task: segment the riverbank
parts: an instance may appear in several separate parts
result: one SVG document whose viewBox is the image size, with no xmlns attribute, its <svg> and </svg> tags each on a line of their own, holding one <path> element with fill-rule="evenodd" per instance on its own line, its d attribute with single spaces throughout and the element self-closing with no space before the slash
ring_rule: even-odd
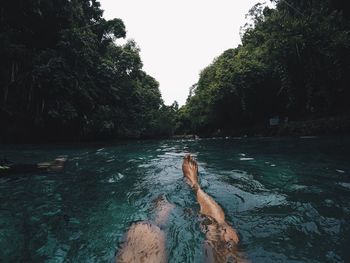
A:
<svg viewBox="0 0 350 263">
<path fill-rule="evenodd" d="M 290 121 L 287 123 L 283 123 L 277 126 L 270 127 L 266 124 L 260 124 L 250 127 L 245 127 L 232 130 L 219 130 L 215 132 L 208 133 L 176 134 L 172 136 L 144 137 L 135 137 L 105 138 L 106 139 L 98 138 L 63 138 L 37 137 L 33 138 L 22 136 L 4 136 L 0 137 L 0 143 L 4 144 L 9 143 L 32 143 L 36 144 L 47 143 L 84 143 L 99 142 L 105 144 L 110 142 L 121 141 L 149 140 L 160 139 L 190 139 L 220 137 L 242 137 L 247 136 L 251 137 L 280 136 L 306 136 L 339 135 L 346 135 L 350 134 L 350 116 L 342 116 L 340 117 L 332 117 L 309 120 Z"/>
<path fill-rule="evenodd" d="M 296 135 L 300 136 L 317 135 L 333 135 L 340 134 L 342 135 L 350 133 L 350 116 L 344 117 L 337 117 L 323 118 L 314 120 L 298 121 L 293 121 L 285 124 L 279 127 L 276 131 L 276 135 L 282 136 L 287 135 Z"/>
<path fill-rule="evenodd" d="M 251 137 L 280 136 L 311 136 L 334 135 L 345 135 L 350 134 L 350 116 L 340 116 L 336 117 L 331 117 L 308 120 L 289 121 L 289 122 L 274 126 L 269 126 L 266 124 L 259 124 L 249 127 L 245 127 L 232 130 L 219 130 L 215 132 L 211 133 L 198 133 L 199 137 L 211 138 L 212 137 L 242 137 L 247 136 Z M 172 138 L 177 139 L 181 138 L 184 139 L 191 138 L 195 138 L 196 135 L 177 135 Z"/>
</svg>

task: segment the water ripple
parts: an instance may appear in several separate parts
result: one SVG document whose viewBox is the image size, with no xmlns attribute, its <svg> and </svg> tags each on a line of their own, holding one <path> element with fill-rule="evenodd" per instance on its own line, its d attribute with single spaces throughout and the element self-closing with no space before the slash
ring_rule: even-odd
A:
<svg viewBox="0 0 350 263">
<path fill-rule="evenodd" d="M 194 154 L 199 162 L 200 185 L 225 209 L 227 219 L 240 234 L 242 250 L 252 262 L 350 262 L 348 247 L 350 243 L 350 189 L 348 173 L 350 169 L 350 139 L 323 138 L 303 139 L 281 139 L 266 138 L 257 140 L 246 138 L 223 140 L 219 139 L 147 141 L 122 142 L 109 146 L 88 145 L 79 147 L 27 146 L 0 149 L 1 156 L 9 156 L 15 162 L 38 162 L 64 154 L 70 156 L 64 173 L 22 175 L 0 178 L 0 236 L 1 260 L 5 262 L 71 262 L 112 262 L 125 233 L 133 222 L 144 220 L 154 220 L 156 212 L 153 200 L 163 194 L 175 207 L 165 228 L 170 262 L 203 262 L 203 244 L 205 237 L 200 228 L 199 206 L 192 190 L 184 181 L 181 166 L 183 154 L 190 152 Z"/>
</svg>

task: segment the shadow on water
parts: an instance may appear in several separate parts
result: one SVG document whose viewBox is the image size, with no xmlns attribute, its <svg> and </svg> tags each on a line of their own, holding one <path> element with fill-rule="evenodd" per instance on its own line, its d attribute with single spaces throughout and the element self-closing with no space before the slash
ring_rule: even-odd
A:
<svg viewBox="0 0 350 263">
<path fill-rule="evenodd" d="M 70 156 L 64 173 L 38 174 L 24 177 L 0 178 L 0 238 L 1 260 L 5 262 L 112 262 L 125 232 L 133 221 L 152 220 L 154 213 L 153 200 L 163 193 L 175 206 L 166 228 L 169 262 L 203 262 L 202 245 L 204 238 L 198 223 L 198 207 L 193 194 L 183 179 L 181 165 L 184 152 L 190 152 L 198 157 L 201 186 L 222 205 L 228 219 L 238 231 L 241 237 L 241 247 L 252 262 L 349 262 L 350 228 L 350 138 L 337 138 L 227 139 L 125 142 L 107 146 L 90 145 L 80 146 L 8 146 L 0 148 L 0 154 L 15 162 L 34 163 L 48 160 L 63 154 Z"/>
</svg>

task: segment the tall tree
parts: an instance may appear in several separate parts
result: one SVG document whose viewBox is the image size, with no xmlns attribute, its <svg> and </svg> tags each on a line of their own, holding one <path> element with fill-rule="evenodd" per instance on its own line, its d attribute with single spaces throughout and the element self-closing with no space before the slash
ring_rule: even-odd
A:
<svg viewBox="0 0 350 263">
<path fill-rule="evenodd" d="M 273 116 L 288 116 L 292 119 L 314 118 L 335 115 L 350 114 L 350 108 L 347 102 L 350 98 L 350 91 L 348 87 L 350 67 L 348 62 L 350 58 L 350 28 L 348 13 L 341 1 L 329 0 L 316 1 L 282 0 L 275 0 L 276 8 L 272 9 L 261 4 L 255 5 L 249 12 L 247 16 L 249 22 L 243 27 L 242 38 L 242 45 L 234 49 L 227 50 L 210 65 L 201 72 L 195 91 L 191 93 L 186 105 L 180 110 L 184 123 L 190 121 L 190 126 L 194 132 L 207 132 L 211 133 L 219 129 L 231 130 L 240 127 L 250 127 L 259 123 L 267 123 L 267 119 Z"/>
<path fill-rule="evenodd" d="M 14 138 L 21 136 L 44 138 L 80 138 L 133 137 L 156 133 L 152 127 L 154 112 L 159 110 L 163 103 L 157 82 L 143 71 L 138 47 L 134 41 L 129 41 L 124 45 L 116 45 L 114 40 L 126 37 L 126 30 L 124 24 L 120 19 L 105 20 L 99 2 L 95 0 L 48 0 L 44 1 L 34 0 L 5 0 L 0 9 L 0 54 L 1 58 L 0 71 L 0 119 L 3 127 L 0 132 L 4 135 L 12 134 Z"/>
</svg>

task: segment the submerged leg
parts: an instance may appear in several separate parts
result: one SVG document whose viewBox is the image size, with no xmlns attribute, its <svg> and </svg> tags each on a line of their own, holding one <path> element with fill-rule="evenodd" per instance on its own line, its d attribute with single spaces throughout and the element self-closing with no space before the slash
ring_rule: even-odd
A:
<svg viewBox="0 0 350 263">
<path fill-rule="evenodd" d="M 154 201 L 156 209 L 156 213 L 155 224 L 159 227 L 161 228 L 165 226 L 167 223 L 169 216 L 170 212 L 174 209 L 175 206 L 173 204 L 169 203 L 165 196 L 163 195 L 159 195 Z"/>
<path fill-rule="evenodd" d="M 140 222 L 132 225 L 127 233 L 125 237 L 125 242 L 123 246 L 117 256 L 116 262 L 121 263 L 136 263 L 141 262 L 148 263 L 163 263 L 167 262 L 166 250 L 165 241 L 165 235 L 163 231 L 157 226 L 148 222 Z"/>
<path fill-rule="evenodd" d="M 145 221 L 136 223 L 132 225 L 126 234 L 124 243 L 116 258 L 116 262 L 121 263 L 141 262 L 144 263 L 163 263 L 167 262 L 166 243 L 165 234 L 161 227 L 164 226 L 173 207 L 173 205 L 168 202 L 165 197 L 158 197 L 155 201 L 157 213 L 155 224 Z"/>
</svg>

